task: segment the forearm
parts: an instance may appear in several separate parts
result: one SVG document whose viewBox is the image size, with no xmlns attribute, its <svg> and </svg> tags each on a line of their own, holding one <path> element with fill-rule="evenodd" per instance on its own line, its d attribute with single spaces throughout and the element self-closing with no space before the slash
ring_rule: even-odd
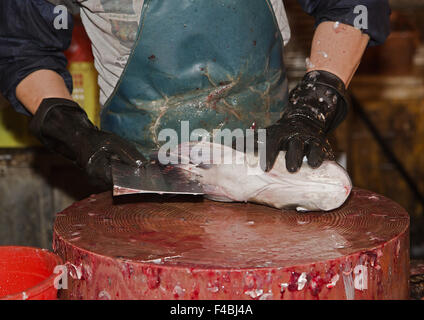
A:
<svg viewBox="0 0 424 320">
<path fill-rule="evenodd" d="M 47 1 L 21 0 L 0 0 L 0 75 L 0 92 L 7 98 L 14 109 L 19 112 L 28 115 L 34 114 L 43 95 L 48 96 L 63 96 L 70 97 L 69 93 L 72 89 L 72 78 L 66 67 L 67 61 L 63 52 L 69 47 L 72 37 L 72 31 L 73 27 L 72 16 L 68 13 L 68 29 L 58 29 L 54 27 L 57 16 L 55 12 L 55 5 Z M 67 89 L 63 87 L 62 82 L 66 83 Z M 18 90 L 21 97 L 16 96 Z M 58 75 L 62 78 L 58 80 Z"/>
<path fill-rule="evenodd" d="M 38 70 L 29 75 L 20 82 L 16 89 L 16 97 L 25 107 L 31 114 L 35 114 L 42 100 L 46 98 L 62 98 L 71 100 L 72 98 L 63 78 L 56 72 L 49 70 Z"/>
<path fill-rule="evenodd" d="M 370 38 L 367 34 L 363 34 L 360 30 L 348 25 L 334 22 L 323 22 L 316 29 L 312 44 L 310 60 L 307 66 L 307 71 L 324 70 L 332 73 L 339 77 L 344 82 L 347 87 L 359 65 Z"/>
</svg>

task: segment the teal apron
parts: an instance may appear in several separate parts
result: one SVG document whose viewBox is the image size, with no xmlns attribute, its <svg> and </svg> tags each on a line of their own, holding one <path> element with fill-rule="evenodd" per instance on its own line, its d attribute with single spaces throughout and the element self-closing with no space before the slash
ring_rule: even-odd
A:
<svg viewBox="0 0 424 320">
<path fill-rule="evenodd" d="M 189 121 L 190 130 L 204 129 L 212 134 L 214 129 L 247 129 L 253 127 L 264 128 L 278 120 L 287 102 L 287 82 L 283 62 L 283 40 L 269 0 L 145 0 L 142 12 L 137 39 L 128 63 L 113 94 L 102 109 L 101 116 L 101 126 L 103 130 L 113 132 L 135 143 L 146 156 L 159 149 L 164 142 L 158 139 L 159 132 L 163 129 L 173 129 L 180 135 L 182 121 Z"/>
</svg>

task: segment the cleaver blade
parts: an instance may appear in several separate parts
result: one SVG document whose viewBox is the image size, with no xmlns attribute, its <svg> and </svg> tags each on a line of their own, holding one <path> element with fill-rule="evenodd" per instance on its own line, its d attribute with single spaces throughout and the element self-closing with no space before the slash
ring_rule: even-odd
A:
<svg viewBox="0 0 424 320">
<path fill-rule="evenodd" d="M 113 196 L 118 196 L 132 194 L 174 194 L 197 195 L 203 195 L 204 191 L 196 176 L 197 175 L 185 173 L 181 168 L 171 165 L 162 165 L 157 161 L 153 161 L 141 168 L 135 168 L 119 161 L 113 160 L 112 164 Z"/>
</svg>

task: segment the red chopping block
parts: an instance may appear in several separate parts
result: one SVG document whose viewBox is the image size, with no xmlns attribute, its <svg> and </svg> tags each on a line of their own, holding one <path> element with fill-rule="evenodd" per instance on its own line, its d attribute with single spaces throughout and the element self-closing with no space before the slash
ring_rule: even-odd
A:
<svg viewBox="0 0 424 320">
<path fill-rule="evenodd" d="M 259 205 L 235 203 L 219 203 L 192 197 L 131 196 L 114 200 L 110 193 L 95 195 L 74 204 L 57 215 L 54 227 L 54 251 L 65 261 L 69 275 L 68 290 L 62 290 L 61 297 L 65 299 L 407 299 L 409 295 L 409 216 L 403 208 L 387 198 L 365 190 L 355 189 L 343 207 L 331 212 L 298 213 L 294 211 L 283 211 Z"/>
</svg>

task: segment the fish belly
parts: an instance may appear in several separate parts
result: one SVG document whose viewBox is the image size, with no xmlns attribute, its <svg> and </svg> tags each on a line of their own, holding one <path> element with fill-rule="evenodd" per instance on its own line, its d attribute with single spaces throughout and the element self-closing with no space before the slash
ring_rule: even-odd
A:
<svg viewBox="0 0 424 320">
<path fill-rule="evenodd" d="M 192 143 L 181 144 L 178 151 L 186 156 L 186 162 L 178 165 L 188 174 L 195 174 L 202 185 L 207 196 L 210 200 L 229 202 L 249 202 L 262 204 L 281 209 L 295 209 L 299 211 L 329 211 L 339 208 L 348 198 L 352 189 L 351 179 L 346 171 L 336 161 L 325 161 L 318 169 L 312 169 L 305 161 L 299 171 L 295 173 L 288 172 L 285 163 L 285 151 L 280 153 L 271 172 L 264 172 L 259 165 L 259 158 L 252 154 L 246 154 L 220 144 L 205 142 Z"/>
</svg>

